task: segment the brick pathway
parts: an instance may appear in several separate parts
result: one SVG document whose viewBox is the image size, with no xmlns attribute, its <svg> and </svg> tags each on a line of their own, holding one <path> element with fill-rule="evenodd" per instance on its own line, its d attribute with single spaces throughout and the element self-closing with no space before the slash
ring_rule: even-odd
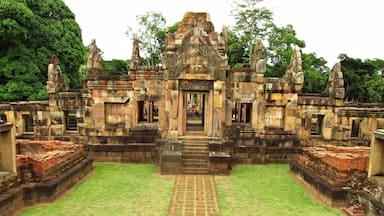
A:
<svg viewBox="0 0 384 216">
<path fill-rule="evenodd" d="M 203 175 L 180 175 L 176 176 L 175 183 L 172 196 L 168 210 L 168 215 L 186 216 L 195 215 L 193 216 L 212 215 L 217 215 L 220 211 L 219 207 L 217 194 L 215 181 L 213 176 Z"/>
</svg>

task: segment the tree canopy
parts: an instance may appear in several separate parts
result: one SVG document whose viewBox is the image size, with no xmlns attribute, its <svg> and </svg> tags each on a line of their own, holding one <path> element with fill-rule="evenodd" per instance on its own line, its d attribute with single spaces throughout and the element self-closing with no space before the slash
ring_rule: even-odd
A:
<svg viewBox="0 0 384 216">
<path fill-rule="evenodd" d="M 358 58 L 352 58 L 345 54 L 340 54 L 339 59 L 342 66 L 342 71 L 344 75 L 344 83 L 346 91 L 346 100 L 351 102 L 355 102 L 362 103 L 372 102 L 376 103 L 384 101 L 384 78 L 383 74 L 384 70 L 384 60 L 378 59 L 372 59 L 362 60 Z"/>
<path fill-rule="evenodd" d="M 114 75 L 127 75 L 129 70 L 129 61 L 125 60 L 123 60 L 113 59 L 109 61 L 103 60 L 103 66 L 106 72 L 107 71 L 109 74 Z"/>
<path fill-rule="evenodd" d="M 85 60 L 84 51 L 85 47 L 82 43 L 80 26 L 76 23 L 74 15 L 63 1 L 51 0 L 0 0 L 0 101 L 33 100 L 47 99 L 46 80 L 47 82 L 47 66 L 52 55 L 58 56 L 62 70 L 70 87 L 80 87 L 81 79 L 78 73 L 79 67 Z"/>
<path fill-rule="evenodd" d="M 52 55 L 56 55 L 60 61 L 61 68 L 70 87 L 75 88 L 79 87 L 84 76 L 84 67 L 80 67 L 86 60 L 86 47 L 82 44 L 80 27 L 75 20 L 75 16 L 69 9 L 62 0 L 0 0 L 0 101 L 39 100 L 47 98 L 46 82 L 47 78 L 47 66 Z M 234 5 L 232 14 L 236 21 L 234 26 L 227 29 L 227 49 L 229 65 L 234 67 L 242 66 L 250 63 L 256 39 L 261 39 L 264 44 L 267 63 L 267 70 L 265 76 L 282 76 L 287 68 L 295 45 L 305 48 L 305 41 L 297 38 L 293 25 L 277 26 L 273 20 L 273 12 L 266 8 L 259 7 L 260 0 L 233 0 Z M 345 54 L 340 54 L 340 59 L 344 76 L 346 92 L 346 100 L 360 102 L 384 102 L 384 60 L 378 59 L 370 59 L 364 60 L 352 58 Z M 165 26 L 166 20 L 160 12 L 148 12 L 136 17 L 139 25 L 139 41 L 144 64 L 155 65 L 162 63 L 161 55 L 165 42 Z M 316 53 L 308 53 L 302 52 L 302 67 L 305 75 L 303 92 L 321 93 L 325 88 L 330 70 L 324 58 L 317 57 Z M 116 74 L 127 74 L 128 68 L 127 60 L 113 60 L 103 62 L 106 70 Z M 178 29 L 179 21 L 168 28 L 168 32 L 174 32 Z M 129 30 L 127 34 L 133 33 Z"/>
<path fill-rule="evenodd" d="M 161 63 L 162 49 L 162 41 L 158 38 L 165 38 L 165 34 L 161 36 L 161 32 L 165 29 L 166 20 L 164 16 L 159 12 L 155 12 L 146 12 L 145 14 L 136 16 L 136 21 L 137 19 L 139 27 L 138 31 L 138 35 L 140 47 L 140 52 L 143 58 L 142 59 L 145 64 L 150 65 L 156 65 Z M 133 28 L 129 27 L 126 33 L 129 38 L 132 33 L 132 29 Z"/>
<path fill-rule="evenodd" d="M 270 77 L 281 77 L 285 72 L 290 62 L 291 55 L 292 55 L 294 46 L 297 45 L 302 48 L 305 48 L 305 41 L 297 38 L 293 25 L 288 25 L 280 27 L 273 22 L 273 12 L 266 8 L 259 7 L 259 3 L 263 0 L 234 0 L 233 8 L 232 14 L 236 21 L 236 25 L 230 28 L 228 32 L 227 46 L 229 61 L 229 66 L 234 67 L 240 66 L 248 64 L 253 51 L 253 47 L 257 38 L 263 40 L 267 62 L 267 70 L 265 76 Z M 302 67 L 305 74 L 303 92 L 307 92 L 320 93 L 325 89 L 328 75 L 330 70 L 326 65 L 325 59 L 317 57 L 315 53 L 302 53 L 303 63 Z"/>
</svg>

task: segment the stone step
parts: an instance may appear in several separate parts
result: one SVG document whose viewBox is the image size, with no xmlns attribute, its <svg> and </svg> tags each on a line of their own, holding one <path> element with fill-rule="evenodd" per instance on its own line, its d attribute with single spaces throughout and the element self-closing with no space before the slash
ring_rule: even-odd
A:
<svg viewBox="0 0 384 216">
<path fill-rule="evenodd" d="M 185 142 L 184 140 L 183 145 L 184 146 L 208 146 L 208 142 Z"/>
<path fill-rule="evenodd" d="M 208 146 L 183 146 L 183 151 L 190 151 L 188 150 L 195 151 L 208 151 L 209 147 L 208 149 Z"/>
<path fill-rule="evenodd" d="M 190 164 L 186 163 L 182 165 L 184 166 L 182 167 L 195 168 L 208 168 L 207 164 Z"/>
<path fill-rule="evenodd" d="M 193 163 L 191 162 L 202 163 L 207 163 L 208 159 L 200 159 L 190 158 L 186 158 L 182 160 L 185 162 L 190 162 Z"/>
<path fill-rule="evenodd" d="M 208 163 L 208 159 L 198 158 L 184 158 L 183 161 L 183 163 L 188 164 L 206 164 Z"/>
<path fill-rule="evenodd" d="M 209 148 L 195 147 L 183 147 L 182 150 L 184 152 L 190 152 L 188 151 L 197 152 L 209 152 Z"/>
<path fill-rule="evenodd" d="M 207 163 L 191 163 L 183 162 L 183 167 L 194 168 L 208 168 L 208 167 Z"/>
<path fill-rule="evenodd" d="M 208 151 L 194 150 L 185 150 L 184 152 L 183 150 L 183 155 L 193 155 L 191 156 L 195 155 L 200 156 L 200 155 L 204 155 L 208 157 L 209 154 Z"/>
<path fill-rule="evenodd" d="M 186 174 L 201 174 L 201 175 L 205 174 L 209 174 L 209 169 L 207 168 L 203 168 L 187 167 L 183 167 L 183 173 Z"/>
<path fill-rule="evenodd" d="M 210 140 L 211 138 L 205 135 L 196 133 L 197 134 L 192 134 L 189 136 L 179 136 L 178 138 L 181 140 Z"/>
<path fill-rule="evenodd" d="M 186 154 L 183 153 L 182 158 L 184 159 L 182 160 L 187 159 L 207 159 L 208 161 L 208 155 L 204 154 L 194 154 L 190 153 Z"/>
</svg>

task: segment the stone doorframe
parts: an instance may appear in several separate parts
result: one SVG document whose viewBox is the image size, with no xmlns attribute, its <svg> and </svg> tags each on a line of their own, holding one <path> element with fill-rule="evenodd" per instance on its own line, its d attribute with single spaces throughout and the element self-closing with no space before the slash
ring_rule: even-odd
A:
<svg viewBox="0 0 384 216">
<path fill-rule="evenodd" d="M 193 93 L 205 95 L 204 104 L 205 104 L 204 119 L 204 133 L 209 136 L 212 135 L 213 121 L 213 81 L 199 80 L 180 80 L 179 91 L 179 104 L 181 104 L 178 111 L 182 115 L 178 115 L 178 133 L 181 135 L 186 135 L 187 131 L 187 116 L 188 100 L 187 96 L 189 93 Z"/>
</svg>

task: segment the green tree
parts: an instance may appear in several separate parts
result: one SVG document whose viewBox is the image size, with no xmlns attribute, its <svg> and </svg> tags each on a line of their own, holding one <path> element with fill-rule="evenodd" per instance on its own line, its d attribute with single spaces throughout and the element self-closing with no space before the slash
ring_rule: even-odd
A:
<svg viewBox="0 0 384 216">
<path fill-rule="evenodd" d="M 297 45 L 301 47 L 305 47 L 305 43 L 303 40 L 299 40 L 296 36 L 296 31 L 294 30 L 292 25 L 288 25 L 283 27 L 277 27 L 274 23 L 270 23 L 270 27 L 265 39 L 268 41 L 268 46 L 266 51 L 268 60 L 268 66 L 266 76 L 270 76 L 281 77 L 284 73 L 290 62 L 290 59 L 293 52 L 294 45 Z"/>
<path fill-rule="evenodd" d="M 381 72 L 381 74 L 376 74 L 372 75 L 368 81 L 367 81 L 366 85 L 368 97 L 368 101 L 372 103 L 383 103 L 384 101 L 384 77 Z"/>
<path fill-rule="evenodd" d="M 320 57 L 321 58 L 317 57 L 315 53 L 302 53 L 302 66 L 304 73 L 305 79 L 304 77 L 304 82 L 302 92 L 307 93 L 321 93 L 326 89 L 327 81 L 329 76 L 330 70 L 330 68 L 326 66 L 327 62 L 324 58 Z"/>
<path fill-rule="evenodd" d="M 227 46 L 228 64 L 232 67 L 241 67 L 245 64 L 249 64 L 248 58 L 249 57 L 244 55 L 246 55 L 245 50 L 246 49 L 245 45 L 236 34 L 233 30 L 229 29 L 227 31 Z"/>
<path fill-rule="evenodd" d="M 46 85 L 47 75 L 47 66 L 52 55 L 57 55 L 59 59 L 62 70 L 70 82 L 70 87 L 79 87 L 81 82 L 78 75 L 78 70 L 80 65 L 84 60 L 83 52 L 84 48 L 81 39 L 81 31 L 77 23 L 75 22 L 74 15 L 64 3 L 63 1 L 49 0 L 0 0 L 0 101 L 31 100 L 47 99 Z"/>
<path fill-rule="evenodd" d="M 263 0 L 235 0 L 233 14 L 237 24 L 228 31 L 227 47 L 229 60 L 229 66 L 234 67 L 248 63 L 254 48 L 255 40 L 258 38 L 264 42 L 265 51 L 267 60 L 267 70 L 265 76 L 276 77 L 280 77 L 284 75 L 290 61 L 294 46 L 297 45 L 304 49 L 306 42 L 297 38 L 296 33 L 292 25 L 288 25 L 281 27 L 274 24 L 271 10 L 264 8 L 259 8 L 259 3 Z M 303 92 L 314 92 L 321 93 L 325 88 L 329 69 L 326 65 L 327 62 L 322 58 L 318 58 L 315 53 L 302 53 L 303 63 L 303 70 L 305 74 Z"/>
<path fill-rule="evenodd" d="M 124 75 L 128 74 L 129 67 L 129 62 L 125 60 L 120 60 L 115 59 L 108 61 L 104 60 L 103 63 L 104 68 L 109 74 L 114 75 Z"/>
<path fill-rule="evenodd" d="M 268 44 L 267 53 L 268 62 L 266 76 L 279 77 L 283 76 L 290 62 L 290 60 L 293 50 L 295 44 L 302 48 L 305 48 L 305 41 L 296 38 L 296 32 L 291 24 L 282 27 L 278 27 L 273 23 L 271 23 L 271 27 L 267 35 Z M 305 77 L 302 92 L 321 93 L 325 89 L 330 69 L 325 65 L 327 64 L 326 59 L 317 57 L 315 53 L 302 53 L 302 67 Z"/>
<path fill-rule="evenodd" d="M 382 104 L 384 98 L 383 81 L 384 61 L 380 59 L 372 59 L 362 60 L 358 58 L 352 58 L 345 54 L 340 54 L 339 57 L 342 67 L 342 71 L 344 75 L 344 82 L 346 90 L 346 99 L 347 101 L 363 103 L 370 102 L 381 102 Z"/>
<path fill-rule="evenodd" d="M 233 6 L 232 14 L 235 19 L 236 23 L 233 30 L 237 36 L 244 45 L 244 50 L 246 58 L 247 57 L 246 61 L 249 63 L 254 50 L 254 46 L 258 38 L 264 39 L 267 33 L 273 18 L 272 19 L 273 12 L 266 8 L 261 8 L 257 5 L 263 0 L 233 0 Z"/>
<path fill-rule="evenodd" d="M 137 15 L 136 18 L 139 24 L 138 35 L 140 47 L 140 52 L 143 58 L 143 61 L 148 65 L 156 65 L 161 63 L 161 47 L 161 43 L 158 39 L 158 35 L 160 31 L 164 31 L 166 20 L 164 16 L 159 12 L 147 12 L 143 15 Z M 132 30 L 131 26 L 126 33 L 129 36 L 131 36 Z"/>
<path fill-rule="evenodd" d="M 173 33 L 177 31 L 178 27 L 181 22 L 177 22 L 170 26 L 166 28 L 168 29 L 160 29 L 156 34 L 156 38 L 159 44 L 159 47 L 161 51 L 162 52 L 164 48 L 166 40 L 166 31 L 168 30 L 169 33 Z"/>
</svg>

